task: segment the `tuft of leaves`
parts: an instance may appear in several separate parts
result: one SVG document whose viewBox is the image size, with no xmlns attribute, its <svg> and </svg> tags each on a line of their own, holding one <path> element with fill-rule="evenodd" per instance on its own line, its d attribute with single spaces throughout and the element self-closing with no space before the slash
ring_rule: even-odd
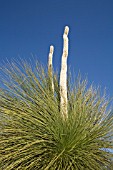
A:
<svg viewBox="0 0 113 170">
<path fill-rule="evenodd" d="M 101 96 L 98 89 L 91 86 L 87 89 L 87 81 L 78 78 L 75 83 L 68 81 L 68 119 L 64 121 L 60 112 L 60 104 L 59 81 L 58 75 L 54 72 L 54 94 L 51 88 L 50 78 L 45 68 L 41 66 L 36 62 L 36 64 L 33 69 L 28 63 L 25 62 L 20 64 L 20 65 L 13 63 L 3 69 L 5 79 L 3 80 L 5 87 L 1 85 L 0 92 L 0 163 L 0 169 L 7 170 L 57 170 L 102 170 L 110 167 L 110 159 L 113 158 L 113 154 L 108 150 L 113 148 L 113 118 L 110 114 L 110 110 L 108 110 L 109 101 L 107 100 L 105 95 Z"/>
</svg>

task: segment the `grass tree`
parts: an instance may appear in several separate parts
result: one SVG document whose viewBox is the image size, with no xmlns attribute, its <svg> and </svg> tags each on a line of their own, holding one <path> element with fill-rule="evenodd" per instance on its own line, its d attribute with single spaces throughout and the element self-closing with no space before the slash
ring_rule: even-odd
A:
<svg viewBox="0 0 113 170">
<path fill-rule="evenodd" d="M 7 170 L 101 170 L 110 168 L 111 159 L 113 155 L 109 150 L 113 148 L 113 118 L 111 115 L 111 110 L 108 109 L 109 101 L 104 93 L 103 97 L 99 91 L 99 89 L 92 86 L 87 87 L 87 80 L 82 80 L 79 75 L 75 82 L 68 79 L 67 72 L 68 42 L 68 35 L 69 29 L 66 25 L 63 37 L 64 42 L 60 75 L 57 75 L 53 70 L 52 62 L 54 47 L 51 45 L 48 60 L 48 71 L 37 62 L 36 61 L 33 67 L 28 63 L 22 61 L 19 63 L 12 62 L 2 67 L 2 71 L 4 86 L 1 86 L 0 91 L 0 169 Z"/>
</svg>

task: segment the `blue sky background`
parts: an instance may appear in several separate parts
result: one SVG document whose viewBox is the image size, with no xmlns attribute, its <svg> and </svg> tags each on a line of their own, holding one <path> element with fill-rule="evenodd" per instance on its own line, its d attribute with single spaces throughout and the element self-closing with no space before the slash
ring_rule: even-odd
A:
<svg viewBox="0 0 113 170">
<path fill-rule="evenodd" d="M 18 59 L 19 57 L 24 58 L 28 60 L 31 56 L 31 52 L 38 60 L 45 64 L 47 63 L 47 58 L 49 50 L 49 47 L 52 43 L 55 47 L 55 50 L 53 62 L 55 68 L 59 68 L 61 59 L 62 51 L 62 38 L 64 26 L 67 25 L 70 27 L 69 42 L 70 47 L 69 52 L 68 63 L 75 72 L 76 73 L 80 70 L 83 76 L 87 75 L 90 82 L 94 82 L 95 85 L 101 85 L 102 89 L 107 88 L 107 93 L 109 96 L 113 96 L 113 0 L 9 0 L 0 0 L 0 66 L 3 60 L 7 59 L 10 60 L 13 58 Z"/>
</svg>

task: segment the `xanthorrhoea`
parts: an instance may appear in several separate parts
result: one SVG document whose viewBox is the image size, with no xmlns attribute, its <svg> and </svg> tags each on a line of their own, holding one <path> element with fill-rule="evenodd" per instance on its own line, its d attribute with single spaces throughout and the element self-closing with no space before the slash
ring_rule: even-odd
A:
<svg viewBox="0 0 113 170">
<path fill-rule="evenodd" d="M 109 102 L 105 95 L 101 96 L 97 87 L 97 89 L 92 86 L 87 89 L 87 81 L 79 78 L 73 83 L 71 89 L 68 82 L 69 90 L 67 94 L 67 67 L 68 45 L 68 27 L 66 27 L 64 33 L 64 47 L 61 66 L 60 81 L 56 73 L 52 72 L 52 63 L 53 47 L 50 48 L 50 52 L 48 60 L 48 71 L 37 63 L 32 67 L 27 63 L 21 63 L 19 66 L 12 62 L 8 67 L 4 67 L 3 70 L 7 77 L 4 82 L 7 88 L 0 87 L 0 111 L 1 115 L 0 124 L 0 169 L 7 170 L 26 170 L 24 169 L 33 170 L 37 169 L 42 170 L 103 170 L 110 166 L 110 158 L 113 157 L 113 154 L 109 152 L 108 148 L 113 148 L 113 118 L 110 114 L 110 110 L 107 109 Z"/>
</svg>

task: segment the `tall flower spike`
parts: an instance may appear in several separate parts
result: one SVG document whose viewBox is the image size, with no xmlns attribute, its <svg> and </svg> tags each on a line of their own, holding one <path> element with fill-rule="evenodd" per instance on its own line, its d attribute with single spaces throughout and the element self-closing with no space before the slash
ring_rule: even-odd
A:
<svg viewBox="0 0 113 170">
<path fill-rule="evenodd" d="M 69 28 L 70 27 L 66 26 L 64 31 L 63 38 L 64 42 L 63 47 L 62 62 L 61 65 L 60 80 L 60 110 L 62 115 L 64 119 L 67 119 L 68 118 L 67 105 L 67 65 L 68 49 L 68 38 Z"/>
<path fill-rule="evenodd" d="M 53 79 L 52 66 L 52 61 L 53 57 L 54 47 L 52 46 L 50 46 L 50 50 L 48 60 L 48 73 L 50 78 L 51 84 L 51 86 L 54 93 L 54 86 Z"/>
</svg>

